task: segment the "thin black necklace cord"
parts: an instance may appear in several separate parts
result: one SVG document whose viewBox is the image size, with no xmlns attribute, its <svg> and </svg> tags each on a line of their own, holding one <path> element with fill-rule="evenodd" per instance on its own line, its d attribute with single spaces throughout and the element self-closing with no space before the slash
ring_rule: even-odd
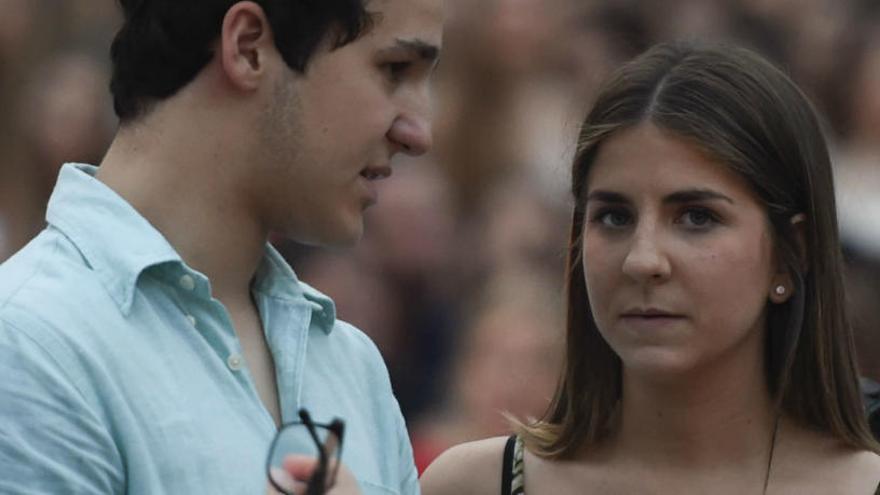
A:
<svg viewBox="0 0 880 495">
<path fill-rule="evenodd" d="M 763 486 L 762 495 L 766 495 L 769 484 L 771 473 L 777 439 L 781 415 L 777 414 L 774 424 L 768 459 Z"/>
</svg>

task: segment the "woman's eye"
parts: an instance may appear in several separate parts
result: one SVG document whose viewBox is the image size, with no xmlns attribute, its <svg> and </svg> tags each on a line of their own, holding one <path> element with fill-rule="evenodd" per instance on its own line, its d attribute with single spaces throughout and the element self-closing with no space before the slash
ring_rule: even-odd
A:
<svg viewBox="0 0 880 495">
<path fill-rule="evenodd" d="M 631 220 L 629 213 L 619 210 L 607 210 L 598 212 L 594 219 L 594 221 L 606 227 L 615 228 L 622 228 L 629 224 Z"/>
<path fill-rule="evenodd" d="M 681 215 L 679 223 L 691 228 L 706 228 L 718 222 L 717 216 L 710 211 L 702 208 L 692 208 L 687 210 Z"/>
</svg>

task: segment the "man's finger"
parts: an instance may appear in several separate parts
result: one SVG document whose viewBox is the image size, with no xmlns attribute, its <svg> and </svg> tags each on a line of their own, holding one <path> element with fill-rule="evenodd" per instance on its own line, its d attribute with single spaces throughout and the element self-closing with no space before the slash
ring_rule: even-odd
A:
<svg viewBox="0 0 880 495">
<path fill-rule="evenodd" d="M 285 457 L 282 462 L 283 470 L 278 470 L 283 472 L 294 480 L 299 481 L 308 481 L 317 469 L 319 465 L 319 460 L 314 457 L 296 454 L 292 454 Z"/>
</svg>

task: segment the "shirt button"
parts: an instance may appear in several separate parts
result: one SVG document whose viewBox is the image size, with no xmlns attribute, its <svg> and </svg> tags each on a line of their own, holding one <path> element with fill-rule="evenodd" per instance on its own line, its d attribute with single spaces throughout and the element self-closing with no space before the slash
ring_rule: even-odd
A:
<svg viewBox="0 0 880 495">
<path fill-rule="evenodd" d="M 187 314 L 186 317 L 191 326 L 196 326 L 197 322 L 196 318 L 192 315 Z"/>
<path fill-rule="evenodd" d="M 242 365 L 242 358 L 237 354 L 233 354 L 228 357 L 227 362 L 229 369 L 233 371 L 237 371 L 241 369 Z"/>
<path fill-rule="evenodd" d="M 179 280 L 179 284 L 181 288 L 187 291 L 193 291 L 196 285 L 193 277 L 187 274 L 182 276 Z"/>
</svg>

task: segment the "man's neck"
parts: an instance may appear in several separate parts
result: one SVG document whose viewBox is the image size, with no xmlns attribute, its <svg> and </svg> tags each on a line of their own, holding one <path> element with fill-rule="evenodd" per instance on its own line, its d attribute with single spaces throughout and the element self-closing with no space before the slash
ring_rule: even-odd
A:
<svg viewBox="0 0 880 495">
<path fill-rule="evenodd" d="M 197 126 L 182 126 L 170 119 L 159 116 L 148 125 L 135 125 L 121 129 L 100 166 L 97 177 L 127 201 L 163 235 L 189 266 L 203 273 L 211 280 L 214 297 L 222 300 L 247 298 L 251 280 L 263 255 L 268 232 L 244 198 L 230 164 L 246 160 L 216 134 Z"/>
</svg>

